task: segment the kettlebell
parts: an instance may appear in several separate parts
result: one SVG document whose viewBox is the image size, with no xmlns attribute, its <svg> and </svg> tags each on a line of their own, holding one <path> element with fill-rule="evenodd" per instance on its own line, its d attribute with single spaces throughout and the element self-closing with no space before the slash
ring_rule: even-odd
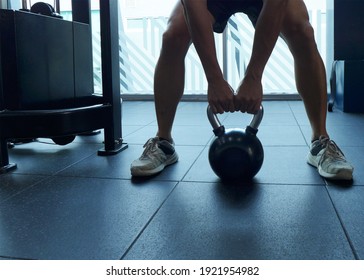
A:
<svg viewBox="0 0 364 280">
<path fill-rule="evenodd" d="M 254 115 L 250 123 L 245 129 L 235 128 L 226 129 L 220 122 L 216 114 L 214 114 L 209 105 L 207 108 L 207 116 L 212 126 L 215 136 L 210 145 L 208 157 L 210 165 L 215 174 L 223 181 L 228 182 L 243 182 L 250 181 L 259 171 L 263 163 L 264 157 L 264 151 L 261 143 L 257 136 L 258 128 L 263 118 L 264 110 L 262 106 L 261 106 L 259 111 Z"/>
<path fill-rule="evenodd" d="M 37 2 L 31 6 L 30 12 L 37 14 L 54 17 L 62 19 L 63 17 L 54 10 L 53 6 L 50 5 L 50 4 L 43 2 Z"/>
</svg>

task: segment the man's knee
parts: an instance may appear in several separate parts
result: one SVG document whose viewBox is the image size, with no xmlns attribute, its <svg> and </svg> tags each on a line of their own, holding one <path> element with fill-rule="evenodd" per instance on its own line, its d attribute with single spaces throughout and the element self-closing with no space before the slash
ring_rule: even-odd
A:
<svg viewBox="0 0 364 280">
<path fill-rule="evenodd" d="M 305 21 L 306 22 L 293 23 L 287 24 L 284 29 L 283 31 L 283 35 L 285 39 L 292 40 L 307 42 L 311 42 L 315 40 L 314 34 L 314 30 L 311 24 L 310 23 Z"/>
<path fill-rule="evenodd" d="M 316 51 L 317 47 L 315 39 L 314 30 L 310 23 L 308 21 L 302 23 L 292 24 L 285 28 L 282 35 L 285 40 L 290 48 L 293 52 L 297 51 L 299 52 L 303 50 L 308 51 Z"/>
<path fill-rule="evenodd" d="M 189 47 L 191 39 L 187 28 L 180 27 L 182 28 L 174 27 L 169 27 L 163 34 L 162 41 L 162 45 L 163 49 L 167 50 L 180 51 L 184 51 Z"/>
</svg>

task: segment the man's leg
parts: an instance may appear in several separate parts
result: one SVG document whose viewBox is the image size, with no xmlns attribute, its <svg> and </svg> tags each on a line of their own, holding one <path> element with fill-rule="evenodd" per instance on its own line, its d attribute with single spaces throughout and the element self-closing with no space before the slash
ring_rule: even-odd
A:
<svg viewBox="0 0 364 280">
<path fill-rule="evenodd" d="M 182 96 L 184 89 L 185 70 L 184 61 L 191 42 L 191 40 L 185 19 L 182 5 L 179 0 L 169 19 L 167 29 L 163 35 L 162 46 L 160 56 L 156 66 L 154 78 L 154 86 L 155 106 L 158 125 L 158 130 L 156 136 L 149 139 L 144 146 L 145 149 L 140 157 L 132 162 L 131 167 L 131 174 L 134 176 L 148 176 L 156 174 L 162 171 L 165 167 L 178 161 L 178 156 L 175 150 L 171 133 L 177 106 Z"/>
<path fill-rule="evenodd" d="M 282 35 L 291 51 L 294 58 L 295 68 L 296 83 L 298 91 L 304 102 L 306 110 L 312 129 L 312 140 L 316 140 L 321 136 L 328 136 L 326 129 L 327 95 L 326 75 L 323 62 L 316 45 L 313 28 L 309 22 L 309 18 L 305 4 L 302 0 L 289 1 L 287 9 L 287 14 L 283 24 Z"/>
<path fill-rule="evenodd" d="M 326 128 L 327 100 L 327 90 L 325 68 L 315 42 L 313 29 L 309 22 L 309 19 L 306 7 L 302 0 L 292 0 L 288 2 L 286 17 L 284 20 L 281 34 L 287 43 L 294 57 L 296 81 L 298 91 L 302 97 L 311 126 L 312 130 L 312 141 L 309 154 L 307 159 L 308 163 L 318 168 L 319 175 L 329 179 L 352 180 L 353 166 L 348 163 L 344 155 L 337 145 L 329 137 Z"/>
<path fill-rule="evenodd" d="M 163 41 L 160 56 L 155 70 L 154 83 L 154 89 L 155 103 L 158 126 L 157 136 L 172 141 L 172 137 L 171 132 L 177 106 L 183 94 L 185 77 L 185 57 L 191 43 L 189 32 L 185 20 L 182 3 L 178 2 L 170 17 L 167 29 L 163 36 Z"/>
</svg>

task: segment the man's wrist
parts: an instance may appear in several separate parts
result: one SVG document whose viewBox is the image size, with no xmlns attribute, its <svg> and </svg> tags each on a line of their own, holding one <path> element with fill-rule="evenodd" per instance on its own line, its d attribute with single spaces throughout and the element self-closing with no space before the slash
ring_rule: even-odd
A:
<svg viewBox="0 0 364 280">
<path fill-rule="evenodd" d="M 263 72 L 262 72 L 258 70 L 251 70 L 253 69 L 249 70 L 247 69 L 246 73 L 245 74 L 244 79 L 248 79 L 256 81 L 260 81 L 262 80 Z"/>
</svg>

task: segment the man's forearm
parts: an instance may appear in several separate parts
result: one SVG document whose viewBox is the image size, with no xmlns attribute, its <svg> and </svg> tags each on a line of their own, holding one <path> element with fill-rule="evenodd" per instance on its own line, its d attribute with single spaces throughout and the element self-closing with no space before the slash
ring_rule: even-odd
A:
<svg viewBox="0 0 364 280">
<path fill-rule="evenodd" d="M 255 29 L 255 33 L 252 52 L 251 58 L 247 68 L 246 75 L 255 79 L 260 80 L 263 74 L 264 69 L 271 54 L 278 39 L 281 30 L 282 24 L 284 18 L 286 6 L 289 0 L 263 0 L 264 2 L 263 7 L 257 22 Z"/>
<path fill-rule="evenodd" d="M 185 13 L 192 40 L 193 43 L 199 56 L 205 72 L 208 81 L 212 81 L 223 76 L 217 60 L 214 36 L 211 21 L 212 23 L 212 16 L 209 12 L 207 8 L 206 0 L 181 0 L 185 8 Z"/>
</svg>

